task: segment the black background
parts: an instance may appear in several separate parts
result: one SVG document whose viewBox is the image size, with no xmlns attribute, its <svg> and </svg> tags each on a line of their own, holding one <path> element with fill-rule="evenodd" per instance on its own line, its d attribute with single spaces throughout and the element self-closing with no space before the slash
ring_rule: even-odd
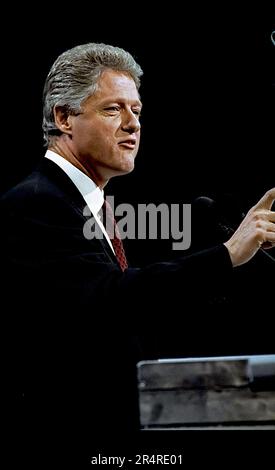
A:
<svg viewBox="0 0 275 470">
<path fill-rule="evenodd" d="M 149 12 L 145 6 L 86 5 L 72 10 L 56 6 L 41 12 L 32 7 L 17 7 L 3 17 L 8 27 L 2 52 L 4 86 L 1 99 L 3 122 L 1 192 L 5 191 L 31 172 L 44 153 L 41 125 L 42 119 L 42 93 L 44 81 L 53 62 L 60 53 L 78 44 L 89 42 L 104 42 L 127 49 L 144 69 L 141 90 L 141 95 L 144 106 L 142 117 L 142 140 L 134 172 L 124 177 L 112 179 L 105 191 L 115 196 L 115 203 L 191 203 L 199 196 L 206 195 L 218 201 L 223 216 L 233 218 L 236 226 L 241 219 L 241 212 L 246 212 L 275 182 L 274 134 L 275 116 L 275 48 L 270 38 L 275 26 L 275 11 L 268 6 L 204 5 L 195 2 L 181 8 L 174 5 L 159 7 Z M 171 241 L 125 241 L 129 260 L 132 265 L 143 265 L 149 262 L 172 257 L 179 254 L 172 251 Z M 208 239 L 215 243 L 220 240 L 212 236 L 211 227 L 204 227 L 202 236 L 195 222 L 192 231 L 192 248 L 201 248 L 196 239 Z"/>
<path fill-rule="evenodd" d="M 201 195 L 210 196 L 218 202 L 219 212 L 214 217 L 193 210 L 192 240 L 191 251 L 225 241 L 225 235 L 216 231 L 215 224 L 221 215 L 237 226 L 241 219 L 241 214 L 251 207 L 275 182 L 274 134 L 275 116 L 275 48 L 270 38 L 275 26 L 275 11 L 266 6 L 207 5 L 201 6 L 196 2 L 181 8 L 174 5 L 159 7 L 150 13 L 145 6 L 123 5 L 83 5 L 70 9 L 57 6 L 40 11 L 27 6 L 17 7 L 2 17 L 7 26 L 2 49 L 3 77 L 2 100 L 3 133 L 2 138 L 1 191 L 5 191 L 26 176 L 43 156 L 44 151 L 41 126 L 42 118 L 42 93 L 44 81 L 53 62 L 61 52 L 78 44 L 89 42 L 104 42 L 127 49 L 145 71 L 140 92 L 143 103 L 141 144 L 134 171 L 129 175 L 111 180 L 105 192 L 115 196 L 115 203 L 191 203 Z M 271 313 L 272 307 L 272 293 L 269 289 L 274 264 L 264 259 L 259 272 L 257 261 L 238 285 L 238 293 L 229 311 L 237 315 L 238 308 L 248 310 L 256 305 L 260 311 Z M 129 262 L 135 266 L 179 256 L 179 252 L 173 251 L 171 240 L 125 240 Z M 259 345 L 254 344 L 247 349 L 236 348 L 235 352 L 268 352 L 274 347 L 262 339 Z M 260 293 L 247 304 L 247 297 L 255 286 Z M 259 277 L 268 279 L 268 285 L 257 287 Z M 262 304 L 261 293 L 263 288 L 268 290 Z"/>
<path fill-rule="evenodd" d="M 208 195 L 220 201 L 222 207 L 228 207 L 232 201 L 237 214 L 249 208 L 268 189 L 275 184 L 274 132 L 275 116 L 275 49 L 269 36 L 275 28 L 275 14 L 266 6 L 245 6 L 226 4 L 201 6 L 198 2 L 178 7 L 171 3 L 162 7 L 144 6 L 121 3 L 112 8 L 106 4 L 95 8 L 95 4 L 63 5 L 59 9 L 52 4 L 37 7 L 15 6 L 2 17 L 2 25 L 6 27 L 1 50 L 2 74 L 2 130 L 1 193 L 13 186 L 31 171 L 44 153 L 41 125 L 42 117 L 42 92 L 44 81 L 52 63 L 61 52 L 78 44 L 89 42 L 102 42 L 126 48 L 144 69 L 141 92 L 144 108 L 142 118 L 142 140 L 135 171 L 130 175 L 112 180 L 107 189 L 108 194 L 115 194 L 117 202 L 142 203 L 187 203 L 202 195 Z M 226 338 L 231 347 L 226 351 L 231 354 L 274 352 L 274 336 L 272 332 L 272 290 L 259 294 L 254 306 L 259 307 L 253 325 L 254 337 L 248 329 L 252 343 L 237 344 L 234 337 Z M 272 440 L 254 433 L 251 447 L 251 438 L 243 441 L 238 436 L 230 439 L 224 434 L 219 436 L 226 456 L 231 455 L 233 465 L 237 458 L 236 449 L 241 452 L 241 461 L 252 462 L 255 456 L 267 464 Z M 191 436 L 176 437 L 190 461 L 202 451 L 202 459 L 223 467 L 223 456 L 219 457 L 216 435 Z M 128 242 L 129 259 L 134 265 L 178 255 L 171 251 L 170 241 Z M 239 314 L 236 305 L 222 313 L 222 332 L 226 331 L 228 317 L 233 324 Z M 246 320 L 252 318 L 253 299 L 247 304 L 243 301 L 240 308 L 242 314 L 247 307 Z M 265 299 L 261 310 L 260 296 Z"/>
<path fill-rule="evenodd" d="M 8 14 L 6 20 L 8 28 L 2 53 L 4 87 L 2 97 L 2 115 L 5 124 L 3 138 L 5 145 L 1 189 L 4 190 L 17 182 L 31 170 L 43 153 L 41 124 L 42 116 L 41 98 L 44 81 L 51 65 L 58 55 L 66 49 L 85 42 L 104 42 L 125 48 L 131 52 L 144 70 L 141 92 L 144 108 L 142 120 L 142 142 L 134 173 L 111 183 L 110 191 L 123 195 L 124 200 L 139 200 L 186 201 L 195 196 L 209 192 L 230 193 L 240 196 L 243 203 L 250 205 L 266 189 L 274 185 L 274 141 L 275 49 L 270 38 L 275 22 L 273 13 L 266 7 L 202 7 L 194 2 L 193 7 L 160 9 L 149 15 L 145 8 L 119 9 L 87 7 L 74 10 L 37 12 L 26 7 Z"/>
</svg>

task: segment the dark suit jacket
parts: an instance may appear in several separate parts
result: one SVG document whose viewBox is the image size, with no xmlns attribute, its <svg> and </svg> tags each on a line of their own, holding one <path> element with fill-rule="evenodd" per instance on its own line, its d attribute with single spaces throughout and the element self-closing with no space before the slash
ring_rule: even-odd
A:
<svg viewBox="0 0 275 470">
<path fill-rule="evenodd" d="M 224 284 L 233 269 L 226 247 L 220 245 L 191 256 L 183 256 L 169 263 L 157 263 L 142 269 L 130 268 L 122 273 L 115 258 L 105 238 L 88 240 L 83 236 L 83 226 L 87 219 L 83 214 L 85 202 L 77 189 L 68 177 L 55 163 L 45 159 L 32 174 L 2 198 L 2 259 L 5 258 L 5 293 L 8 298 L 8 307 L 5 312 L 9 382 L 18 407 L 28 410 L 28 418 L 37 429 L 49 429 L 50 436 L 63 434 L 74 435 L 89 435 L 92 430 L 113 429 L 132 430 L 138 428 L 137 392 L 135 371 L 136 361 L 145 357 L 139 345 L 145 329 L 152 340 L 157 336 L 158 325 L 166 331 L 168 323 L 177 329 L 183 316 L 186 326 L 189 322 L 198 323 L 194 318 L 194 304 L 217 289 L 217 283 Z M 183 332 L 183 343 L 187 342 L 188 334 Z"/>
</svg>

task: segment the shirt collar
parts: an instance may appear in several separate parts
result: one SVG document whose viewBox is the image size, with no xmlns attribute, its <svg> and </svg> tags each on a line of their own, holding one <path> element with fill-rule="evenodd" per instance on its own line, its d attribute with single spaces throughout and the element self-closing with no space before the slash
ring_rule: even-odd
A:
<svg viewBox="0 0 275 470">
<path fill-rule="evenodd" d="M 103 205 L 104 201 L 104 191 L 96 185 L 94 181 L 89 177 L 64 158 L 55 152 L 47 149 L 45 157 L 51 160 L 57 164 L 68 176 L 75 185 L 82 195 L 88 205 L 90 209 L 93 214 L 98 214 Z"/>
</svg>

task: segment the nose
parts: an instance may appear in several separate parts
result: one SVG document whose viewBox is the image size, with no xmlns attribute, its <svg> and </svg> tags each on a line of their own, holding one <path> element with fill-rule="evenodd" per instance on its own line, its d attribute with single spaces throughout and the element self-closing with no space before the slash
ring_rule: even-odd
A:
<svg viewBox="0 0 275 470">
<path fill-rule="evenodd" d="M 129 111 L 124 117 L 121 127 L 125 132 L 131 133 L 135 133 L 139 131 L 141 126 L 139 120 L 138 116 L 131 111 Z"/>
</svg>

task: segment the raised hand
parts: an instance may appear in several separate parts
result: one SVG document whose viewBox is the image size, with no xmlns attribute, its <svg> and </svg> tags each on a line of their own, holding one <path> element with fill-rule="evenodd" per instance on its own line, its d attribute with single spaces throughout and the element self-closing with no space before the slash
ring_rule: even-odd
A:
<svg viewBox="0 0 275 470">
<path fill-rule="evenodd" d="M 272 205 L 275 199 L 275 187 L 266 192 L 256 205 L 251 208 L 238 228 L 227 242 L 224 243 L 229 252 L 233 266 L 239 266 L 249 261 L 261 247 L 266 249 L 275 246 L 275 212 L 271 210 Z"/>
</svg>

